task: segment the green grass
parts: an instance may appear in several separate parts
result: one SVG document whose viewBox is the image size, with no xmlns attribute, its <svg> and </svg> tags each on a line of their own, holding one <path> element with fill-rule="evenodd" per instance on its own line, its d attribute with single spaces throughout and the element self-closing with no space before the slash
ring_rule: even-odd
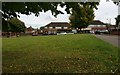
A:
<svg viewBox="0 0 120 75">
<path fill-rule="evenodd" d="M 2 49 L 3 53 L 2 54 L 3 58 L 2 63 L 3 61 L 3 73 L 30 73 L 52 73 L 50 72 L 58 73 L 56 72 L 63 73 L 86 73 L 90 72 L 105 73 L 109 73 L 117 71 L 118 63 L 118 48 L 113 46 L 110 44 L 99 39 L 92 35 L 84 34 L 76 34 L 74 35 L 61 35 L 55 36 L 57 35 L 49 36 L 31 36 L 12 38 L 3 38 L 2 40 L 3 44 Z"/>
</svg>

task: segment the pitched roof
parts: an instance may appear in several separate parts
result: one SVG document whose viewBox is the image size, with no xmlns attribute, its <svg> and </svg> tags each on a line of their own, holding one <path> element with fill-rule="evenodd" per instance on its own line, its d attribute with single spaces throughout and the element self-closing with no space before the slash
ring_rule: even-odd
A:
<svg viewBox="0 0 120 75">
<path fill-rule="evenodd" d="M 33 29 L 31 26 L 26 29 L 29 31 L 33 30 Z"/>
<path fill-rule="evenodd" d="M 69 27 L 71 25 L 67 22 L 52 22 L 47 25 L 45 26 L 50 27 L 64 27 L 62 26 L 66 27 Z"/>
<path fill-rule="evenodd" d="M 98 20 L 93 20 L 95 21 L 90 22 L 90 24 L 95 25 L 104 25 L 106 24 Z"/>
</svg>

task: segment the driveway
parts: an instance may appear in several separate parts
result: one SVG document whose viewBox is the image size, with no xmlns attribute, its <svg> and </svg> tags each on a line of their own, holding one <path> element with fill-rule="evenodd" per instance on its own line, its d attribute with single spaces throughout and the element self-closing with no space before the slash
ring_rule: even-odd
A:
<svg viewBox="0 0 120 75">
<path fill-rule="evenodd" d="M 98 38 L 102 39 L 103 40 L 110 43 L 111 44 L 120 48 L 119 41 L 120 43 L 120 36 L 114 35 L 93 35 L 96 36 Z"/>
</svg>

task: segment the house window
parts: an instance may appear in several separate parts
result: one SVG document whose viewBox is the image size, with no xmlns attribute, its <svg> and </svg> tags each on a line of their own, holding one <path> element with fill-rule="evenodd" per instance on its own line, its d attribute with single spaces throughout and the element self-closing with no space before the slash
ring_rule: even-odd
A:
<svg viewBox="0 0 120 75">
<path fill-rule="evenodd" d="M 103 25 L 97 25 L 97 27 L 101 27 Z"/>
<path fill-rule="evenodd" d="M 64 27 L 64 29 L 68 29 L 68 27 Z"/>
<path fill-rule="evenodd" d="M 54 27 L 49 27 L 51 29 Z"/>
<path fill-rule="evenodd" d="M 61 27 L 54 27 L 57 29 L 61 29 Z"/>
</svg>

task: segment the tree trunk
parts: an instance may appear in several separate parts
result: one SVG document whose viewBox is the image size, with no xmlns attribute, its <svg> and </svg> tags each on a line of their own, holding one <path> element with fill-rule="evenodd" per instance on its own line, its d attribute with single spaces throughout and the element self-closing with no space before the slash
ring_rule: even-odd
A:
<svg viewBox="0 0 120 75">
<path fill-rule="evenodd" d="M 81 28 L 80 29 L 80 33 L 82 33 Z"/>
</svg>

